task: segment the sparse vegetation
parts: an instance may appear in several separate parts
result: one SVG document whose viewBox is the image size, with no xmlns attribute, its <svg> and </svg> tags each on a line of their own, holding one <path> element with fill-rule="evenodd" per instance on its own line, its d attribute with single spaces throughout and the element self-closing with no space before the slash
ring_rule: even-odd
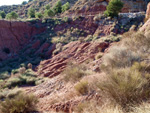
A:
<svg viewBox="0 0 150 113">
<path fill-rule="evenodd" d="M 67 3 L 62 6 L 62 12 L 63 12 L 67 11 L 70 7 L 70 5 L 68 1 Z"/>
<path fill-rule="evenodd" d="M 37 12 L 35 15 L 35 17 L 40 19 L 44 17 L 43 16 L 42 13 Z"/>
<path fill-rule="evenodd" d="M 69 81 L 74 82 L 79 81 L 82 77 L 86 75 L 85 69 L 86 70 L 84 66 L 82 65 L 79 66 L 74 64 L 70 64 L 65 70 L 63 73 L 65 74 L 64 79 L 65 81 Z"/>
<path fill-rule="evenodd" d="M 111 72 L 108 77 L 107 81 L 105 81 L 99 84 L 99 88 L 111 97 L 118 103 L 123 107 L 131 104 L 140 102 L 145 99 L 149 98 L 150 91 L 149 89 L 150 83 L 149 85 L 149 80 L 150 74 L 146 72 L 147 71 L 143 69 L 143 72 L 139 72 L 141 71 L 137 69 L 133 69 L 126 68 L 122 69 L 116 69 L 112 71 Z M 138 67 L 136 64 L 136 67 L 139 68 L 143 68 L 145 67 Z M 133 68 L 135 65 L 135 64 L 132 66 Z M 146 67 L 144 68 L 146 69 Z"/>
<path fill-rule="evenodd" d="M 51 17 L 55 16 L 55 12 L 54 14 L 53 10 L 49 9 L 48 10 L 46 9 L 44 14 L 46 18 L 47 17 Z"/>
<path fill-rule="evenodd" d="M 24 2 L 18 6 L 11 6 L 6 10 L 0 12 L 0 18 L 3 19 L 15 20 L 19 17 L 18 21 L 22 20 L 25 21 L 23 27 L 21 26 L 20 22 L 7 22 L 10 23 L 7 27 L 17 40 L 12 43 L 9 42 L 1 47 L 0 56 L 0 113 L 24 113 L 37 112 L 36 105 L 38 101 L 36 98 L 40 97 L 40 105 L 41 109 L 55 108 L 59 111 L 62 107 L 65 108 L 66 112 L 83 113 L 146 113 L 150 111 L 150 105 L 148 101 L 150 98 L 150 34 L 148 26 L 143 32 L 136 32 L 139 28 L 139 20 L 143 24 L 143 14 L 136 22 L 136 18 L 125 17 L 121 14 L 118 16 L 123 7 L 121 0 L 110 0 L 105 13 L 98 12 L 97 3 L 101 5 L 100 10 L 105 8 L 105 4 L 107 0 L 105 2 L 90 0 L 70 0 L 66 1 L 56 0 L 29 0 L 28 2 Z M 30 92 L 35 93 L 38 97 L 27 94 Z M 67 62 L 75 59 L 75 63 L 69 63 L 66 65 Z M 44 83 L 46 77 L 52 77 L 49 80 Z M 22 33 L 20 28 L 25 29 L 25 32 Z M 22 34 L 26 38 L 22 40 L 19 39 L 22 38 Z M 15 47 L 14 44 L 19 45 L 19 47 Z M 129 23 L 124 22 L 129 19 Z M 18 23 L 19 27 L 14 26 Z M 123 33 L 129 30 L 131 32 Z M 39 31 L 40 35 L 35 33 Z M 30 32 L 25 33 L 29 29 Z M 27 92 L 22 92 L 23 89 Z M 24 40 L 27 42 L 23 43 Z M 47 105 L 43 102 L 45 101 Z"/>
<path fill-rule="evenodd" d="M 28 17 L 31 18 L 35 18 L 35 9 L 31 8 L 28 10 Z"/>
<path fill-rule="evenodd" d="M 80 81 L 79 83 L 75 85 L 75 88 L 78 93 L 84 95 L 88 93 L 89 89 L 88 82 L 86 81 Z"/>
<path fill-rule="evenodd" d="M 17 19 L 18 18 L 18 14 L 17 13 L 13 11 L 14 12 L 9 13 L 6 15 L 6 19 L 12 20 L 13 19 Z"/>
<path fill-rule="evenodd" d="M 50 9 L 50 5 L 49 4 L 45 6 L 45 9 L 48 10 Z"/>
<path fill-rule="evenodd" d="M 4 11 L 0 11 L 0 16 L 3 20 L 6 16 L 6 13 Z"/>
<path fill-rule="evenodd" d="M 53 8 L 54 13 L 57 14 L 61 13 L 62 11 L 62 2 L 60 1 L 58 1 Z"/>
<path fill-rule="evenodd" d="M 0 88 L 4 89 L 5 88 L 13 88 L 17 86 L 21 86 L 26 85 L 31 86 L 38 85 L 40 83 L 44 82 L 44 79 L 40 78 L 38 78 L 34 72 L 30 69 L 27 70 L 23 67 L 19 69 L 16 69 L 12 70 L 12 74 L 11 76 L 7 74 L 9 73 L 5 72 L 7 73 L 1 73 L 1 79 L 5 81 L 1 81 L 0 86 Z"/>
<path fill-rule="evenodd" d="M 4 102 L 1 102 L 0 109 L 1 107 L 0 111 L 1 109 L 1 113 L 22 113 L 20 112 L 25 113 L 34 112 L 36 109 L 36 105 L 38 101 L 36 97 L 35 96 L 22 93 L 18 95 L 11 99 L 10 98 L 6 98 Z"/>
</svg>

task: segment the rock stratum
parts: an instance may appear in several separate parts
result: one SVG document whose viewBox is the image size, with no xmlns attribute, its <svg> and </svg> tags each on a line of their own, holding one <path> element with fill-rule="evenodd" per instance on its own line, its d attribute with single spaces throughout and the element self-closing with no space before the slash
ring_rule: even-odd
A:
<svg viewBox="0 0 150 113">
<path fill-rule="evenodd" d="M 72 42 L 64 46 L 65 50 L 61 52 L 57 55 L 54 56 L 50 59 L 42 61 L 38 67 L 38 74 L 45 77 L 49 77 L 51 78 L 59 74 L 66 68 L 67 64 L 67 63 L 75 61 L 80 64 L 81 63 L 85 62 L 85 61 L 90 59 L 94 59 L 96 54 L 99 52 L 103 52 L 107 47 L 108 49 L 109 43 L 105 42 L 100 43 L 92 42 L 94 43 L 87 42 L 83 43 L 76 41 L 74 42 Z"/>
</svg>

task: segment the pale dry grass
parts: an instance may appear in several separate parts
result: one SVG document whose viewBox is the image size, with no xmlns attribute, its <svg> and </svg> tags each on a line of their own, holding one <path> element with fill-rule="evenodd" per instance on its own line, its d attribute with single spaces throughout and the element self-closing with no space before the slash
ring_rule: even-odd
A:
<svg viewBox="0 0 150 113">
<path fill-rule="evenodd" d="M 102 100 L 105 102 L 99 102 L 96 100 L 93 99 L 89 101 L 85 101 L 81 103 L 74 109 L 74 113 L 124 113 L 122 108 L 118 105 L 116 105 L 110 102 L 110 100 L 106 99 L 108 100 Z"/>
<path fill-rule="evenodd" d="M 106 68 L 120 68 L 131 67 L 134 62 L 139 62 L 149 58 L 150 50 L 150 32 L 148 32 L 145 36 L 143 33 L 139 32 L 135 33 L 132 34 L 132 35 L 129 33 L 127 33 L 123 35 L 124 37 L 122 41 L 119 44 L 115 45 L 114 45 L 109 49 L 108 53 L 103 56 L 103 61 L 102 65 L 106 66 Z"/>
<path fill-rule="evenodd" d="M 147 103 L 144 102 L 138 106 L 136 106 L 132 107 L 132 109 L 133 111 L 129 113 L 150 113 L 150 103 L 145 102 Z"/>
</svg>

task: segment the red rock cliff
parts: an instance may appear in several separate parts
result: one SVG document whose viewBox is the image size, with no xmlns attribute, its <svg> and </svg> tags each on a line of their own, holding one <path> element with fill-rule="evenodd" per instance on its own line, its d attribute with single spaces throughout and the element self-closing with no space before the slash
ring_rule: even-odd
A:
<svg viewBox="0 0 150 113">
<path fill-rule="evenodd" d="M 18 50 L 27 44 L 30 40 L 32 36 L 43 31 L 45 30 L 43 29 L 38 29 L 35 27 L 31 26 L 29 22 L 18 22 L 14 21 L 12 22 L 8 21 L 0 20 L 0 58 L 1 60 L 11 56 L 15 55 Z M 10 51 L 9 53 L 5 52 L 4 48 L 5 50 L 6 48 Z"/>
</svg>

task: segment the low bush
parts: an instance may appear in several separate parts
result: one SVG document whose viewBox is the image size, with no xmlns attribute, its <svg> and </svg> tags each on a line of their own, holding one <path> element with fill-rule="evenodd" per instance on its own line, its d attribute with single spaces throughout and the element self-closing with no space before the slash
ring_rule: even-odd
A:
<svg viewBox="0 0 150 113">
<path fill-rule="evenodd" d="M 143 103 L 137 106 L 132 107 L 132 111 L 129 113 L 149 113 L 150 109 L 150 103 L 146 102 L 143 102 Z"/>
<path fill-rule="evenodd" d="M 15 74 L 19 73 L 19 69 L 13 69 L 11 73 L 14 74 Z"/>
<path fill-rule="evenodd" d="M 101 58 L 102 58 L 103 54 L 104 53 L 100 52 L 96 54 L 95 59 L 97 60 Z"/>
<path fill-rule="evenodd" d="M 150 88 L 149 90 L 150 84 L 150 74 L 149 72 L 150 66 L 145 63 L 134 63 L 131 68 L 125 68 L 112 70 L 107 79 L 107 80 L 98 84 L 98 87 L 107 94 L 111 97 L 118 103 L 122 106 L 124 107 L 129 105 L 132 104 L 136 104 L 143 101 L 144 100 L 149 98 L 150 96 Z"/>
<path fill-rule="evenodd" d="M 76 91 L 80 94 L 83 95 L 87 94 L 89 90 L 88 82 L 86 81 L 82 81 L 77 84 L 75 86 Z"/>
<path fill-rule="evenodd" d="M 64 78 L 65 81 L 69 81 L 74 82 L 79 81 L 82 77 L 86 75 L 86 71 L 85 73 L 86 70 L 84 66 L 82 65 L 79 66 L 75 64 L 71 64 L 64 70 L 63 74 L 65 75 Z"/>
<path fill-rule="evenodd" d="M 42 13 L 37 12 L 35 15 L 35 17 L 39 19 L 43 18 L 43 17 Z"/>
<path fill-rule="evenodd" d="M 28 17 L 31 18 L 35 18 L 35 9 L 31 8 L 28 10 Z"/>
<path fill-rule="evenodd" d="M 13 88 L 13 87 L 26 85 L 33 86 L 41 83 L 44 82 L 44 79 L 37 77 L 35 73 L 30 69 L 26 70 L 25 71 L 23 67 L 23 70 L 22 70 L 18 72 L 18 76 L 13 77 L 13 76 L 9 78 L 4 81 L 0 82 L 0 88 Z M 22 69 L 21 67 L 20 69 Z"/>
<path fill-rule="evenodd" d="M 106 66 L 106 69 L 113 68 L 120 68 L 129 67 L 135 62 L 137 62 L 141 60 L 141 54 L 137 54 L 136 52 L 132 51 L 125 47 L 119 47 L 119 48 L 116 46 L 115 46 L 111 48 L 109 52 L 109 54 L 108 52 L 105 56 L 104 54 L 103 60 L 103 64 L 101 65 Z"/>
<path fill-rule="evenodd" d="M 6 17 L 6 19 L 12 20 L 13 19 L 17 19 L 18 18 L 18 14 L 16 12 L 12 11 L 12 12 L 7 14 Z"/>
<path fill-rule="evenodd" d="M 67 11 L 70 7 L 70 5 L 68 1 L 67 3 L 62 6 L 62 12 L 63 12 Z"/>
<path fill-rule="evenodd" d="M 105 102 L 105 104 L 101 105 L 102 104 L 96 101 L 98 100 L 93 100 L 93 99 L 89 101 L 85 101 L 83 102 L 78 104 L 75 109 L 74 112 L 75 113 L 126 113 L 124 112 L 123 111 L 123 110 L 119 105 L 115 105 L 111 104 L 111 106 L 109 103 Z"/>
<path fill-rule="evenodd" d="M 13 78 L 9 78 L 6 82 L 4 86 L 4 87 L 11 88 L 16 86 L 20 86 L 26 83 L 26 79 L 25 79 L 21 77 L 11 77 Z"/>
<path fill-rule="evenodd" d="M 16 97 L 14 96 L 21 94 L 19 93 L 23 93 L 22 92 L 20 89 L 16 88 L 12 89 L 5 89 L 0 92 L 0 100 L 4 99 L 3 100 L 6 98 L 11 98 L 9 99 Z"/>
<path fill-rule="evenodd" d="M 0 73 L 0 81 L 2 79 L 3 80 L 9 78 L 9 74 L 6 70 L 5 72 Z"/>
<path fill-rule="evenodd" d="M 27 113 L 36 111 L 36 105 L 38 101 L 36 97 L 32 95 L 29 95 L 21 93 L 21 94 L 18 95 L 11 99 L 8 98 L 3 101 L 0 106 L 1 113 Z"/>
</svg>

